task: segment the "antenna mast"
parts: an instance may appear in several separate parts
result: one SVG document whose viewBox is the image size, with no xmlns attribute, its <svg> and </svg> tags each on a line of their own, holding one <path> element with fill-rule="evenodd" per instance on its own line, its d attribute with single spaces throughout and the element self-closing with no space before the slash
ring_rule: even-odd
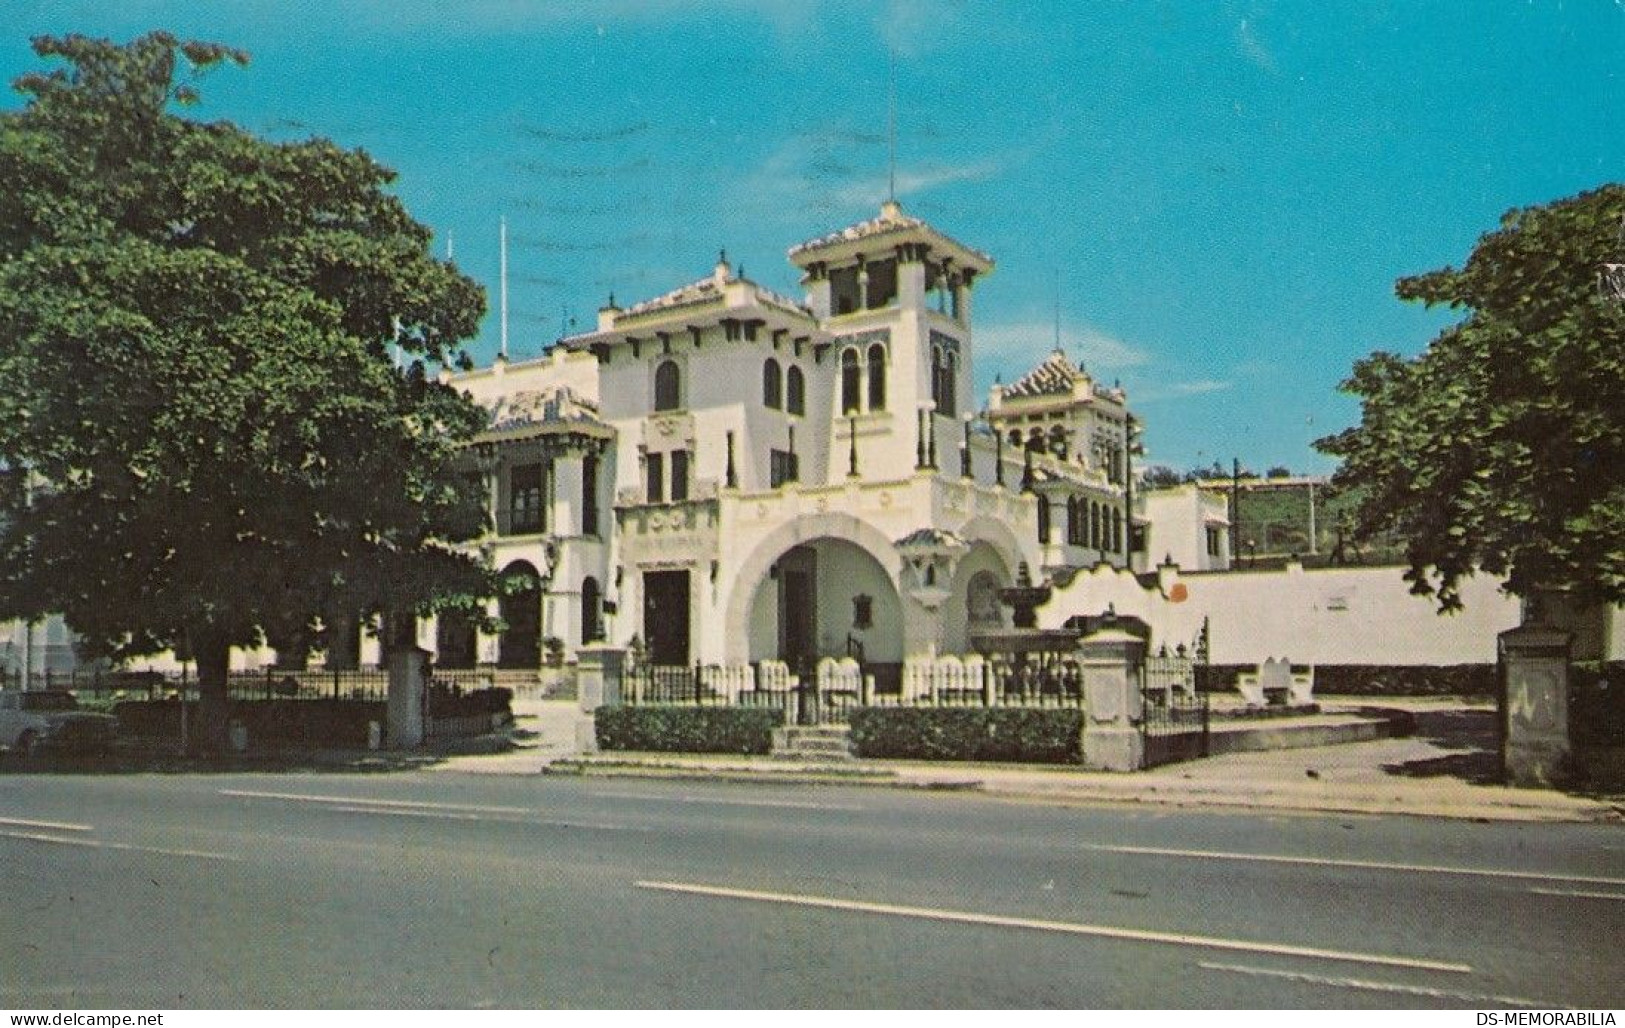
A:
<svg viewBox="0 0 1625 1028">
<path fill-rule="evenodd" d="M 1059 270 L 1057 266 L 1054 270 L 1054 325 L 1055 347 L 1057 351 L 1062 351 L 1061 332 L 1061 305 L 1059 287 Z"/>
<path fill-rule="evenodd" d="M 895 202 L 896 198 L 896 139 L 897 135 L 896 96 L 896 49 L 894 45 L 889 48 L 888 112 L 888 147 L 889 151 L 888 172 L 888 201 Z"/>
<path fill-rule="evenodd" d="M 500 344 L 499 355 L 506 362 L 508 354 L 508 273 L 506 220 L 504 215 L 500 220 L 499 234 L 500 250 Z"/>
</svg>

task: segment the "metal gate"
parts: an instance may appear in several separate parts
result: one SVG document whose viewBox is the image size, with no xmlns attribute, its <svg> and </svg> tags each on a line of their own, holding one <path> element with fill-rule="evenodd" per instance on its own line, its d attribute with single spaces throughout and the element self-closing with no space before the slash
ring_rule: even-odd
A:
<svg viewBox="0 0 1625 1028">
<path fill-rule="evenodd" d="M 1210 707 L 1207 693 L 1196 688 L 1204 663 L 1199 663 L 1200 647 L 1195 655 L 1185 654 L 1182 649 L 1173 656 L 1165 652 L 1146 658 L 1141 668 L 1143 768 L 1208 756 L 1210 735 Z"/>
</svg>

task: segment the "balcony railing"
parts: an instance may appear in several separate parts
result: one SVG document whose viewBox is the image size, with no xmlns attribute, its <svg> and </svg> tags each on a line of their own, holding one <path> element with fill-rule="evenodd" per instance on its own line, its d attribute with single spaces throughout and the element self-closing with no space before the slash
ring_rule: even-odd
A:
<svg viewBox="0 0 1625 1028">
<path fill-rule="evenodd" d="M 497 534 L 501 536 L 512 536 L 544 534 L 547 529 L 546 520 L 540 510 L 510 510 L 497 511 L 496 524 Z"/>
</svg>

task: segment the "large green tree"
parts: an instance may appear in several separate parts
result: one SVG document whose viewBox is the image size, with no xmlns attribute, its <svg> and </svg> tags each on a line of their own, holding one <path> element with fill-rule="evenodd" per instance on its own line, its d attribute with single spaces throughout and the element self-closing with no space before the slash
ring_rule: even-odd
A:
<svg viewBox="0 0 1625 1028">
<path fill-rule="evenodd" d="M 1362 423 L 1316 444 L 1322 451 L 1343 458 L 1335 482 L 1362 487 L 1358 529 L 1367 534 L 1390 531 L 1405 540 L 1413 591 L 1436 596 L 1442 610 L 1460 607 L 1459 583 L 1477 569 L 1505 577 L 1507 590 L 1526 598 L 1553 589 L 1584 603 L 1625 601 L 1625 300 L 1602 285 L 1602 265 L 1625 260 L 1621 237 L 1625 186 L 1611 185 L 1578 196 L 1505 214 L 1500 228 L 1483 236 L 1462 268 L 1446 268 L 1397 282 L 1400 298 L 1464 312 L 1414 359 L 1380 351 L 1358 362 L 1343 389 L 1362 399 Z"/>
<path fill-rule="evenodd" d="M 204 739 L 217 744 L 224 730 L 229 649 L 266 638 L 296 638 L 320 618 L 419 609 L 445 595 L 478 596 L 491 586 L 481 563 L 449 544 L 475 537 L 484 523 L 479 494 L 459 468 L 459 446 L 484 424 L 483 412 L 435 376 L 434 366 L 457 362 L 485 309 L 482 289 L 429 252 L 430 234 L 387 189 L 394 174 L 365 155 L 322 140 L 271 144 L 229 123 L 191 120 L 179 111 L 197 101 L 196 77 L 222 64 L 246 64 L 241 51 L 154 33 L 126 45 L 76 36 L 35 40 L 35 51 L 59 65 L 15 82 L 27 105 L 0 116 L 0 466 L 0 616 L 59 612 L 94 645 L 113 656 L 186 648 L 197 661 Z"/>
</svg>

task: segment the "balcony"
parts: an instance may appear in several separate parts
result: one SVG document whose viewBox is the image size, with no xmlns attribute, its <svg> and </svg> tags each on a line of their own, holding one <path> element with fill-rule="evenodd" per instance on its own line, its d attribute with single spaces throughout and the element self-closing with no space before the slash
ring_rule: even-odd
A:
<svg viewBox="0 0 1625 1028">
<path fill-rule="evenodd" d="M 508 509 L 498 511 L 496 517 L 496 531 L 499 536 L 520 536 L 545 534 L 548 529 L 542 510 Z"/>
</svg>

